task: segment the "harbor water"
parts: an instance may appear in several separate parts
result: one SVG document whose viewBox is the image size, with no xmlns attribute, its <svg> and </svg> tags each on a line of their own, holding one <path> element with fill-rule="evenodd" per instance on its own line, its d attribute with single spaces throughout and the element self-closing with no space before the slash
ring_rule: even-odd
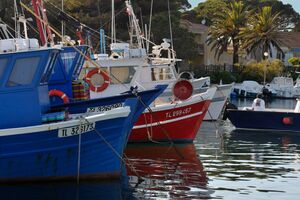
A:
<svg viewBox="0 0 300 200">
<path fill-rule="evenodd" d="M 84 182 L 76 183 L 21 184 L 13 185 L 0 185 L 0 199 L 16 199 L 20 200 L 51 199 L 71 200 L 76 199 L 84 200 L 109 199 L 226 199 L 230 200 L 249 199 L 261 200 L 270 199 L 282 199 L 293 200 L 299 199 L 300 193 L 299 187 L 300 183 L 300 135 L 284 133 L 247 132 L 236 131 L 228 120 L 216 122 L 203 122 L 196 139 L 194 143 L 186 144 L 157 143 L 147 144 L 128 144 L 125 153 L 127 159 L 122 180 Z M 293 109 L 296 104 L 295 100 L 277 100 L 267 103 L 267 107 L 289 108 Z M 240 100 L 235 102 L 240 106 L 252 105 L 250 100 Z"/>
</svg>

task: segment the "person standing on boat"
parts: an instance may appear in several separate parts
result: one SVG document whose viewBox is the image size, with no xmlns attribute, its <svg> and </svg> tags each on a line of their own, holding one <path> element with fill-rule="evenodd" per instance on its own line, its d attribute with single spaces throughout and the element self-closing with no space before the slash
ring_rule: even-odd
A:
<svg viewBox="0 0 300 200">
<path fill-rule="evenodd" d="M 257 96 L 254 100 L 252 104 L 252 110 L 257 111 L 264 111 L 265 109 L 265 102 L 262 98 L 262 94 L 257 94 Z"/>
</svg>

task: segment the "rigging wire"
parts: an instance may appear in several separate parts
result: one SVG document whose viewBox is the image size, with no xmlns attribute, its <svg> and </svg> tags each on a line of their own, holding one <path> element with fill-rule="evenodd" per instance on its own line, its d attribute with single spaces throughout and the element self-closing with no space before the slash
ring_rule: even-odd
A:
<svg viewBox="0 0 300 200">
<path fill-rule="evenodd" d="M 152 22 L 153 7 L 153 0 L 151 0 L 150 15 L 149 23 L 149 27 L 148 34 L 147 33 L 148 37 L 146 38 L 147 40 L 146 39 L 147 42 L 147 51 L 149 54 L 149 43 L 151 34 Z"/>
<path fill-rule="evenodd" d="M 98 35 L 98 31 L 92 28 L 87 25 L 82 23 L 78 20 L 69 14 L 65 11 L 63 11 L 58 7 L 52 3 L 48 0 L 45 0 L 45 3 L 47 3 L 55 8 L 68 17 L 76 22 L 78 22 L 80 25 L 81 26 L 85 28 L 90 30 L 90 31 L 94 33 L 92 35 L 98 39 L 100 39 Z M 115 14 L 115 17 L 119 16 L 122 12 L 124 12 L 126 8 L 122 8 L 120 11 Z M 100 28 L 104 28 L 107 24 L 111 23 L 112 20 L 107 21 L 109 22 L 103 23 L 100 27 Z M 106 35 L 104 36 L 108 39 L 113 39 L 110 36 Z M 118 39 L 115 41 L 119 42 L 123 42 L 125 41 L 119 40 Z"/>
<path fill-rule="evenodd" d="M 16 30 L 10 26 L 6 23 L 0 18 L 0 22 L 4 24 L 5 25 L 7 25 L 5 26 L 13 32 L 16 33 Z M 15 36 L 8 30 L 7 32 L 11 38 L 15 38 Z"/>
</svg>

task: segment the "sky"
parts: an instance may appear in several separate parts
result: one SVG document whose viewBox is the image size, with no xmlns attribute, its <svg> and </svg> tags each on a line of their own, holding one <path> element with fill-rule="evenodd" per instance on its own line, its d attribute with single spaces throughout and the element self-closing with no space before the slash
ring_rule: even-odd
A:
<svg viewBox="0 0 300 200">
<path fill-rule="evenodd" d="M 300 5 L 299 0 L 280 0 L 285 4 L 291 4 L 293 6 L 294 10 L 300 14 Z M 189 2 L 192 6 L 193 7 L 198 5 L 198 3 L 206 1 L 204 0 L 188 0 Z"/>
</svg>

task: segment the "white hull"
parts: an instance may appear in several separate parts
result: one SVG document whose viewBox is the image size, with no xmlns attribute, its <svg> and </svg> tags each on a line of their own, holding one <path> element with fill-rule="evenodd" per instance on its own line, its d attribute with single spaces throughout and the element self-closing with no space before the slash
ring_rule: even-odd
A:
<svg viewBox="0 0 300 200">
<path fill-rule="evenodd" d="M 208 121 L 216 120 L 218 119 L 223 109 L 227 99 L 229 96 L 232 89 L 233 84 L 226 84 L 228 85 L 223 85 L 217 86 L 217 90 L 214 96 L 207 112 L 204 118 L 204 120 L 210 120 Z"/>
</svg>

